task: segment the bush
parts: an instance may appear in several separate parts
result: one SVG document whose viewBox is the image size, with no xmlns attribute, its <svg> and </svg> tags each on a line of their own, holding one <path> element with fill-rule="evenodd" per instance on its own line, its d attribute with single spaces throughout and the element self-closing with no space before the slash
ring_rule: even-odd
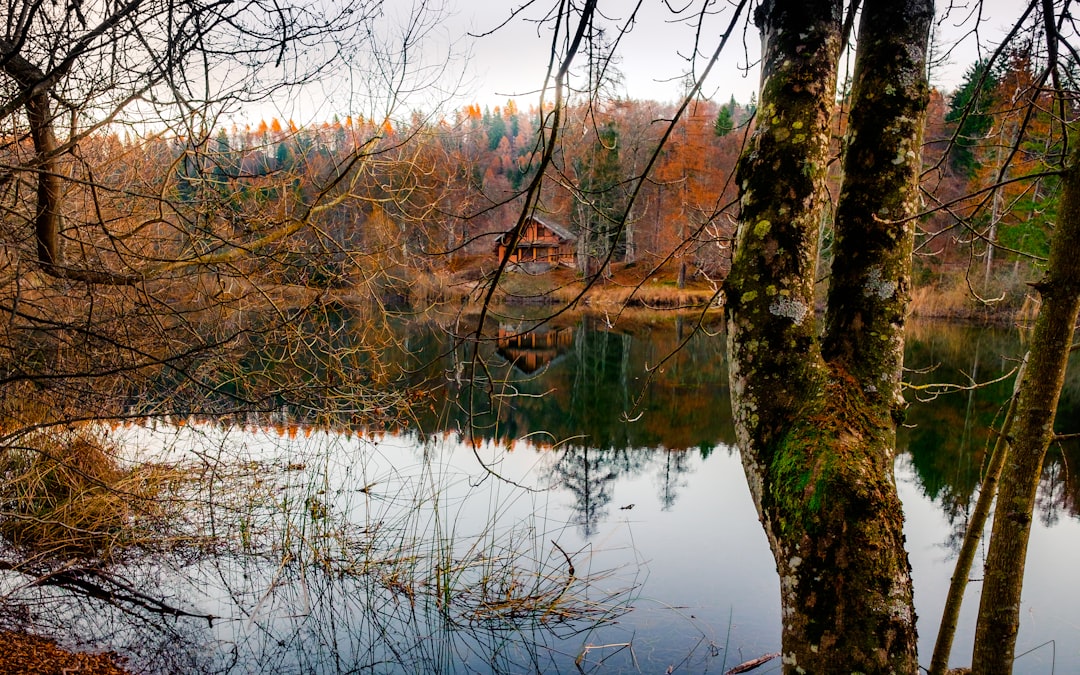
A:
<svg viewBox="0 0 1080 675">
<path fill-rule="evenodd" d="M 123 548 L 148 539 L 153 530 L 149 521 L 156 510 L 154 498 L 171 478 L 171 472 L 162 467 L 146 466 L 126 470 L 108 453 L 106 440 L 89 429 L 40 434 L 31 439 L 38 447 L 8 448 L 0 458 L 3 480 L 0 484 L 0 533 L 12 543 L 45 558 L 96 557 L 106 560 Z"/>
</svg>

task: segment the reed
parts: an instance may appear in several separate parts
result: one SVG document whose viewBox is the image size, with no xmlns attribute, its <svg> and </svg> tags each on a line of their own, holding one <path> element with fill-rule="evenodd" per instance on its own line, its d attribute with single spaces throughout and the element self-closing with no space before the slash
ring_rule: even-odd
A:
<svg viewBox="0 0 1080 675">
<path fill-rule="evenodd" d="M 107 628 L 147 610 L 194 618 L 194 625 L 230 626 L 227 640 L 250 672 L 272 672 L 262 659 L 337 659 L 336 650 L 311 652 L 310 634 L 327 646 L 350 635 L 339 647 L 358 659 L 400 664 L 406 671 L 433 672 L 469 653 L 543 661 L 558 658 L 560 641 L 629 612 L 634 582 L 594 569 L 593 551 L 564 550 L 559 542 L 565 523 L 548 521 L 518 502 L 531 496 L 510 487 L 482 483 L 437 458 L 458 439 L 416 439 L 424 457 L 416 464 L 403 463 L 410 444 L 383 452 L 378 440 L 321 430 L 302 435 L 279 432 L 275 426 L 231 428 L 189 420 L 183 425 L 164 424 L 94 427 L 24 439 L 26 448 L 5 451 L 2 533 L 28 554 L 17 570 L 31 578 L 53 578 L 69 595 L 31 583 L 21 587 L 12 599 L 35 608 L 37 618 L 55 614 L 57 635 L 73 613 L 80 614 L 79 595 L 89 589 L 93 610 L 79 616 Z M 169 654 L 180 648 L 173 624 L 149 616 L 139 620 L 160 629 Z M 163 656 L 140 651 L 152 642 L 145 637 L 119 650 L 151 665 Z M 461 517 L 463 509 L 476 514 L 486 504 L 480 519 Z M 204 651 L 209 635 L 192 642 Z M 271 654 L 263 651 L 267 639 L 276 645 Z M 123 579 L 109 574 L 122 568 Z"/>
<path fill-rule="evenodd" d="M 108 437 L 88 426 L 69 430 L 40 432 L 29 436 L 20 447 L 6 449 L 0 457 L 0 535 L 42 561 L 92 556 L 107 561 L 131 546 L 149 544 L 158 540 L 158 525 L 166 516 L 161 496 L 164 489 L 177 479 L 176 471 L 164 465 L 147 464 L 126 468 L 120 465 Z"/>
<path fill-rule="evenodd" d="M 1000 271 L 987 282 L 966 277 L 962 274 L 943 276 L 935 282 L 918 285 L 914 288 L 908 310 L 910 315 L 919 318 L 930 318 L 997 323 L 1032 320 L 1038 309 L 1037 297 L 1028 285 L 1028 279 L 1018 271 L 1009 269 Z"/>
</svg>

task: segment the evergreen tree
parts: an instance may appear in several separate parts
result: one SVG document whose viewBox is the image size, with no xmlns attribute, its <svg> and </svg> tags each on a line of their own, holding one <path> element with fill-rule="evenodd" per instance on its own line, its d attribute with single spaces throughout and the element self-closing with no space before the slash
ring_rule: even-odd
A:
<svg viewBox="0 0 1080 675">
<path fill-rule="evenodd" d="M 736 105 L 732 97 L 732 101 L 720 107 L 718 114 L 714 123 L 714 134 L 718 137 L 724 137 L 733 131 L 735 125 L 733 114 Z"/>
<path fill-rule="evenodd" d="M 289 146 L 289 141 L 283 140 L 277 144 L 275 155 L 277 161 L 276 166 L 276 170 L 287 170 L 293 168 L 293 154 L 292 150 Z"/>
<path fill-rule="evenodd" d="M 953 96 L 945 121 L 959 125 L 955 141 L 950 150 L 950 167 L 958 174 L 969 178 L 974 176 L 977 166 L 974 150 L 979 140 L 985 136 L 992 126 L 993 120 L 989 112 L 993 102 L 990 94 L 996 85 L 997 78 L 993 72 L 987 72 L 988 64 L 984 59 L 970 66 L 959 89 Z"/>
<path fill-rule="evenodd" d="M 226 178 L 234 174 L 233 157 L 227 132 L 223 127 L 219 131 L 215 140 L 215 159 L 213 171 L 214 179 L 218 182 L 224 182 Z"/>
<path fill-rule="evenodd" d="M 578 166 L 582 196 L 582 204 L 578 224 L 585 255 L 590 258 L 606 257 L 609 251 L 614 250 L 614 256 L 621 255 L 625 250 L 624 228 L 620 224 L 620 219 L 625 206 L 625 195 L 620 188 L 619 132 L 615 122 L 608 122 L 597 129 L 597 136 L 585 159 Z"/>
<path fill-rule="evenodd" d="M 499 108 L 496 108 L 494 115 L 486 111 L 484 117 L 485 122 L 489 151 L 493 151 L 497 149 L 501 141 L 506 135 L 506 123 Z"/>
</svg>

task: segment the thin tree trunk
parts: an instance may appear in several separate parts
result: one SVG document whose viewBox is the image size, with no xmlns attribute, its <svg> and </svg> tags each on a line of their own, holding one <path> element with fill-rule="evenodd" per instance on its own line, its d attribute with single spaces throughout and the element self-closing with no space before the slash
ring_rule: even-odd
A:
<svg viewBox="0 0 1080 675">
<path fill-rule="evenodd" d="M 1007 673 L 1011 671 L 1018 629 L 1022 586 L 1034 504 L 1044 458 L 1052 438 L 1055 415 L 1064 379 L 1080 304 L 1080 192 L 1080 153 L 1074 153 L 1064 177 L 1062 200 L 1046 275 L 1035 287 L 1043 301 L 1031 338 L 1030 359 L 1018 398 L 1010 456 L 1004 467 L 988 552 L 975 639 L 972 668 L 975 673 Z"/>
<path fill-rule="evenodd" d="M 917 198 L 921 126 L 928 95 L 925 79 L 925 52 L 933 10 L 931 0 L 869 1 L 863 9 L 851 126 L 837 224 L 837 244 L 824 341 L 819 345 L 814 324 L 814 277 L 840 43 L 843 7 L 836 1 L 773 0 L 759 7 L 757 19 L 763 35 L 763 72 L 757 132 L 738 168 L 742 210 L 733 267 L 726 286 L 730 372 L 734 412 L 744 467 L 777 564 L 782 586 L 783 664 L 789 673 L 917 673 L 915 620 L 901 509 L 892 474 L 896 419 L 903 410 L 899 394 L 904 317 L 909 292 L 910 262 Z"/>
<path fill-rule="evenodd" d="M 26 112 L 37 161 L 38 174 L 36 211 L 34 220 L 36 235 L 38 259 L 43 268 L 50 270 L 59 264 L 59 207 L 61 188 L 56 156 L 57 142 L 54 131 L 47 79 L 45 73 L 17 53 L 16 46 L 5 40 L 0 40 L 0 51 L 3 55 L 3 70 L 17 82 L 26 92 Z"/>
<path fill-rule="evenodd" d="M 63 63 L 53 69 L 51 78 L 38 67 L 20 55 L 16 45 L 0 37 L 0 68 L 21 87 L 20 98 L 25 99 L 25 107 L 36 160 L 34 168 L 37 173 L 37 189 L 34 221 L 38 263 L 41 269 L 49 275 L 94 283 L 128 285 L 138 282 L 140 277 L 132 275 L 117 275 L 110 272 L 68 268 L 63 264 L 60 237 L 62 187 L 58 153 L 59 146 L 54 129 L 52 107 L 50 101 L 50 89 L 56 78 L 66 67 Z M 128 4 L 95 31 L 103 30 L 139 5 L 137 0 Z M 85 39 L 75 50 L 80 51 L 86 47 Z"/>
<path fill-rule="evenodd" d="M 936 640 L 928 675 L 945 675 L 946 673 L 964 596 L 973 562 L 997 489 L 998 482 L 1008 451 L 1008 441 L 1015 413 L 1020 385 L 1023 380 L 1025 368 L 1023 364 L 1017 374 L 1013 394 L 993 448 L 975 507 L 970 517 L 964 539 L 954 569 Z"/>
</svg>

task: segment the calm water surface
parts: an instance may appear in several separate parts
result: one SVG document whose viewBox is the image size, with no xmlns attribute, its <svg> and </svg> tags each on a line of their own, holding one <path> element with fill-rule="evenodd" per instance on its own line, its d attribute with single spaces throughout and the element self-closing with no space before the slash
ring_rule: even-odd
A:
<svg viewBox="0 0 1080 675">
<path fill-rule="evenodd" d="M 39 625 L 55 623 L 97 645 L 108 644 L 145 672 L 297 673 L 400 672 L 718 672 L 780 648 L 779 582 L 733 446 L 722 336 L 667 323 L 617 332 L 588 319 L 523 339 L 511 323 L 481 351 L 489 367 L 478 390 L 463 386 L 465 349 L 455 351 L 438 331 L 414 331 L 408 341 L 410 376 L 438 383 L 445 402 L 427 408 L 413 429 L 375 434 L 346 434 L 292 425 L 285 410 L 275 428 L 262 418 L 242 427 L 192 423 L 131 426 L 117 431 L 135 455 L 211 467 L 218 480 L 205 480 L 189 496 L 199 507 L 181 527 L 196 533 L 211 530 L 222 544 L 130 561 L 112 572 L 132 586 L 162 595 L 172 607 L 217 618 L 166 617 L 39 588 L 5 589 L 36 612 Z M 912 405 L 896 465 L 916 588 L 923 660 L 928 661 L 953 561 L 978 478 L 988 432 L 1012 381 L 935 396 L 931 383 L 985 382 L 1005 375 L 1023 347 L 1017 332 L 916 325 L 908 350 L 909 375 Z M 1030 550 L 1018 647 L 1017 673 L 1080 672 L 1080 520 L 1077 516 L 1076 446 L 1055 447 L 1044 476 Z M 969 662 L 978 582 L 970 586 L 952 660 L 958 665 Z M 1059 416 L 1060 431 L 1077 432 L 1080 388 L 1074 367 Z M 776 660 L 755 672 L 779 672 Z"/>
</svg>

